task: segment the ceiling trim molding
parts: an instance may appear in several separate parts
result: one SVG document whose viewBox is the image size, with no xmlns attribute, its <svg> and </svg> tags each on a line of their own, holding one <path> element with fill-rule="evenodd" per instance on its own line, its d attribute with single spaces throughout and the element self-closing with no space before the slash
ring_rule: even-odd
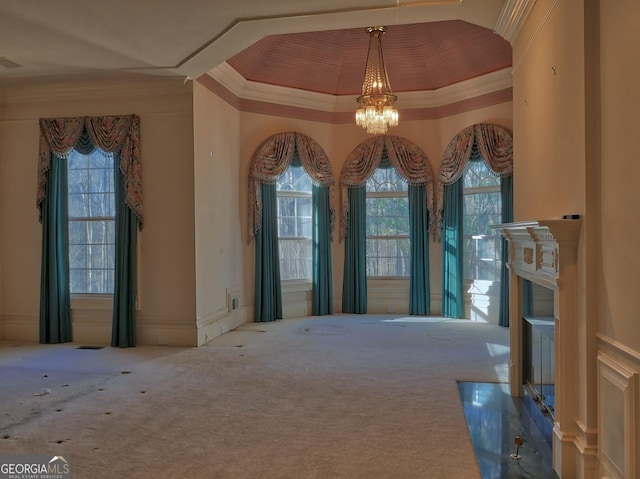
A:
<svg viewBox="0 0 640 479">
<path fill-rule="evenodd" d="M 321 109 L 304 106 L 302 102 L 294 105 L 292 101 L 279 103 L 271 101 L 265 101 L 254 98 L 239 98 L 236 94 L 210 75 L 205 74 L 198 78 L 197 82 L 241 112 L 254 113 L 327 123 L 339 124 L 354 123 L 355 97 L 337 97 L 330 95 L 314 94 L 333 98 L 337 107 L 332 109 Z M 402 121 L 423 120 L 433 120 L 494 105 L 512 101 L 512 89 L 510 81 L 504 88 L 483 92 L 478 88 L 472 91 L 476 94 L 457 98 L 455 90 L 446 97 L 450 99 L 461 98 L 457 100 L 438 104 L 433 101 L 433 95 L 425 101 L 412 103 L 412 108 L 404 108 L 398 103 L 400 116 Z M 428 97 L 435 92 L 413 92 L 417 99 L 421 95 Z M 501 82 L 492 82 L 496 87 Z M 343 108 L 348 104 L 348 108 Z"/>
<path fill-rule="evenodd" d="M 338 96 L 249 81 L 236 72 L 227 62 L 223 62 L 201 78 L 211 78 L 224 87 L 226 91 L 240 100 L 245 101 L 268 103 L 295 108 L 316 110 L 326 112 L 353 112 L 357 106 L 356 95 L 348 95 Z M 398 99 L 396 104 L 399 109 L 416 109 L 440 108 L 452 104 L 511 88 L 512 84 L 511 68 L 494 72 L 435 90 L 418 92 L 397 92 Z"/>
<path fill-rule="evenodd" d="M 62 81 L 66 78 L 62 77 L 56 82 L 43 82 L 41 77 L 32 82 L 26 81 L 9 85 L 0 85 L 0 91 L 2 95 L 2 102 L 6 105 L 37 103 L 54 99 L 80 101 L 100 98 L 123 97 L 143 97 L 154 96 L 181 95 L 189 91 L 191 86 L 185 83 L 181 77 L 158 77 L 151 76 L 128 79 L 104 79 L 69 81 Z"/>
<path fill-rule="evenodd" d="M 498 19 L 494 31 L 512 44 L 513 44 L 532 9 L 537 0 L 507 0 Z"/>
</svg>

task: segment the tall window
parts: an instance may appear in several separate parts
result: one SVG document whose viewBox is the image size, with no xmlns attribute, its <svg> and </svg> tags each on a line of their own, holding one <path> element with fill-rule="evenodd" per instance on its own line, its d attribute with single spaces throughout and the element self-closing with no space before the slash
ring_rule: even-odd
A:
<svg viewBox="0 0 640 479">
<path fill-rule="evenodd" d="M 410 270 L 409 215 L 408 192 L 408 184 L 397 172 L 394 168 L 377 168 L 366 184 L 367 195 L 366 204 L 366 226 L 367 230 L 366 249 L 367 264 L 366 262 L 367 277 L 408 277 Z"/>
<path fill-rule="evenodd" d="M 68 198 L 70 289 L 71 293 L 112 294 L 114 289 L 115 225 L 114 160 L 113 154 L 96 149 L 93 153 L 86 155 L 73 150 L 68 159 Z"/>
<path fill-rule="evenodd" d="M 464 176 L 464 222 L 463 226 L 464 242 L 464 279 L 469 280 L 477 280 L 500 281 L 501 259 L 501 243 L 500 236 L 489 226 L 501 223 L 501 203 L 500 178 L 491 172 L 484 161 L 469 161 Z"/>
<path fill-rule="evenodd" d="M 278 234 L 281 280 L 311 279 L 312 275 L 312 183 L 311 179 L 302 166 L 290 166 L 279 178 L 277 182 L 278 224 Z"/>
</svg>

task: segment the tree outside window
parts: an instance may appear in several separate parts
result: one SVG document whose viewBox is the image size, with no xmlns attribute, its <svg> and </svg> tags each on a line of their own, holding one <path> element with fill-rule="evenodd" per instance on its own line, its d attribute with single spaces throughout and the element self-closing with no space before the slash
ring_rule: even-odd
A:
<svg viewBox="0 0 640 479">
<path fill-rule="evenodd" d="M 302 166 L 289 166 L 277 181 L 278 236 L 281 280 L 292 280 L 311 279 L 312 275 L 312 180 Z"/>
<path fill-rule="evenodd" d="M 465 280 L 477 280 L 500 281 L 501 261 L 501 237 L 489 226 L 501 223 L 501 203 L 500 178 L 491 172 L 484 161 L 469 161 L 464 176 L 464 222 L 463 226 L 464 244 L 464 260 L 463 267 Z"/>
<path fill-rule="evenodd" d="M 366 269 L 368 277 L 408 277 L 410 273 L 409 212 L 408 195 L 408 183 L 397 172 L 394 168 L 377 168 L 366 184 L 367 195 L 366 204 L 366 227 L 367 231 L 366 248 Z"/>
<path fill-rule="evenodd" d="M 70 286 L 71 293 L 114 294 L 115 224 L 114 155 L 97 149 L 90 154 L 86 155 L 73 150 L 68 158 L 68 211 Z"/>
</svg>

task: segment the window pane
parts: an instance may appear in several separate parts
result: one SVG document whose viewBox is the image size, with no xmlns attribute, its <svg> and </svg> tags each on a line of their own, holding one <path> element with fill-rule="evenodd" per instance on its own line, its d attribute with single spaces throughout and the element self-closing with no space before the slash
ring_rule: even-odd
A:
<svg viewBox="0 0 640 479">
<path fill-rule="evenodd" d="M 88 272 L 88 293 L 96 294 L 100 294 L 108 292 L 107 287 L 107 278 L 106 271 L 102 270 L 90 269 Z"/>
<path fill-rule="evenodd" d="M 280 266 L 281 280 L 287 280 L 311 278 L 312 256 L 312 245 L 310 239 L 280 239 L 279 244 Z"/>
<path fill-rule="evenodd" d="M 311 179 L 302 166 L 291 166 L 277 179 L 277 191 L 311 192 L 312 187 L 312 183 Z"/>
<path fill-rule="evenodd" d="M 89 177 L 86 170 L 82 170 L 68 169 L 68 188 L 71 193 L 83 193 L 89 191 Z"/>
<path fill-rule="evenodd" d="M 115 255 L 114 236 L 115 213 L 114 174 L 113 154 L 97 150 L 89 155 L 83 155 L 74 150 L 70 155 L 68 164 L 69 216 L 69 237 L 70 285 L 72 293 L 92 293 L 101 294 L 113 292 Z M 92 220 L 91 217 L 110 218 L 106 219 Z"/>
<path fill-rule="evenodd" d="M 297 236 L 310 238 L 312 235 L 312 224 L 311 217 L 305 217 L 301 218 L 298 218 L 298 225 Z"/>
<path fill-rule="evenodd" d="M 296 221 L 295 217 L 282 217 L 278 219 L 279 223 L 279 237 L 292 237 L 296 236 L 295 231 L 296 233 Z"/>
<path fill-rule="evenodd" d="M 501 243 L 500 238 L 490 226 L 501 223 L 501 206 L 500 179 L 489 170 L 483 160 L 470 163 L 465 173 L 464 180 L 464 221 L 463 225 L 464 239 L 464 252 L 463 267 L 465 280 L 478 280 L 499 281 L 501 265 Z"/>
<path fill-rule="evenodd" d="M 86 244 L 87 240 L 86 222 L 82 221 L 69 221 L 69 244 Z"/>
<path fill-rule="evenodd" d="M 500 184 L 500 178 L 489 169 L 484 161 L 471 161 L 467 163 L 466 171 L 464 177 L 464 188 L 499 186 Z"/>
<path fill-rule="evenodd" d="M 312 249 L 311 237 L 312 233 L 312 185 L 311 178 L 301 166 L 290 166 L 280 177 L 277 182 L 278 210 L 278 230 L 281 280 L 311 279 Z"/>
<path fill-rule="evenodd" d="M 70 194 L 68 200 L 68 213 L 70 218 L 77 217 L 87 217 L 89 212 L 88 205 L 88 195 L 84 194 Z"/>
<path fill-rule="evenodd" d="M 108 250 L 109 248 L 108 255 L 108 261 L 107 266 L 110 270 L 114 270 L 115 266 L 115 244 L 113 243 L 108 245 Z"/>
<path fill-rule="evenodd" d="M 88 247 L 88 256 L 91 269 L 92 268 L 106 268 L 108 263 L 107 255 L 108 253 L 108 245 L 93 245 Z"/>
<path fill-rule="evenodd" d="M 94 221 L 88 222 L 88 238 L 90 243 L 108 243 L 111 239 L 107 235 L 107 223 L 110 223 L 112 221 L 104 220 L 99 221 Z"/>
<path fill-rule="evenodd" d="M 384 277 L 409 276 L 409 212 L 407 191 L 408 187 L 407 183 L 397 172 L 394 168 L 378 168 L 367 182 L 366 219 L 367 249 L 367 275 Z"/>
<path fill-rule="evenodd" d="M 400 176 L 394 168 L 377 168 L 372 175 L 367 181 L 366 189 L 372 192 L 408 191 L 408 184 L 405 179 Z"/>
<path fill-rule="evenodd" d="M 408 238 L 373 239 L 369 238 L 366 243 L 367 257 L 367 276 L 392 277 L 402 277 L 409 276 L 410 272 L 410 244 Z"/>
<path fill-rule="evenodd" d="M 295 200 L 293 197 L 281 196 L 278 199 L 278 215 L 282 217 L 290 217 L 295 216 Z"/>
<path fill-rule="evenodd" d="M 70 268 L 86 268 L 86 261 L 87 245 L 69 245 L 69 264 Z"/>
<path fill-rule="evenodd" d="M 73 169 L 86 169 L 88 166 L 88 156 L 80 154 L 76 150 L 72 150 L 71 154 L 69 155 L 68 164 L 68 168 L 70 172 Z"/>
<path fill-rule="evenodd" d="M 312 202 L 311 197 L 302 197 L 297 199 L 298 207 L 297 211 L 297 215 L 300 216 L 311 217 L 312 213 Z"/>
<path fill-rule="evenodd" d="M 110 179 L 109 170 L 103 169 L 90 169 L 89 172 L 90 190 L 91 192 L 102 193 L 110 192 L 112 190 L 112 186 L 109 183 Z"/>
<path fill-rule="evenodd" d="M 86 276 L 87 270 L 83 269 L 70 269 L 70 288 L 71 292 L 85 292 L 87 289 L 87 281 Z"/>
<path fill-rule="evenodd" d="M 95 150 L 94 152 L 89 155 L 90 159 L 90 163 L 92 168 L 102 168 L 106 169 L 113 170 L 113 154 L 106 153 L 99 150 Z"/>
</svg>

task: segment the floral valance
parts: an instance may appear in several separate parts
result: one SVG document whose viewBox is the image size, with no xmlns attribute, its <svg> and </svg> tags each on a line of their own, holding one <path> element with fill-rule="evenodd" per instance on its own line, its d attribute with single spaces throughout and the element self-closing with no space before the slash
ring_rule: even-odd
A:
<svg viewBox="0 0 640 479">
<path fill-rule="evenodd" d="M 438 224 L 438 235 L 441 231 L 443 208 L 444 186 L 455 183 L 464 173 L 465 166 L 471 155 L 475 144 L 489 169 L 494 173 L 502 177 L 510 176 L 513 171 L 513 143 L 511 131 L 499 125 L 486 123 L 479 123 L 466 128 L 459 133 L 451 140 L 444 153 L 440 166 L 438 193 L 437 218 Z"/>
<path fill-rule="evenodd" d="M 118 152 L 120 156 L 120 169 L 124 177 L 125 202 L 138 219 L 140 230 L 143 226 L 142 173 L 140 153 L 140 118 L 136 115 L 112 116 L 40 119 L 40 131 L 38 173 L 37 206 L 40 211 L 46 194 L 47 175 L 50 165 L 52 153 L 65 158 L 78 142 L 85 129 L 94 146 L 108 152 Z"/>
<path fill-rule="evenodd" d="M 412 186 L 430 186 L 427 190 L 427 207 L 430 219 L 429 232 L 435 233 L 433 186 L 435 178 L 430 162 L 425 153 L 416 145 L 405 138 L 389 135 L 378 135 L 367 140 L 360 144 L 349 154 L 341 174 L 342 205 L 341 228 L 341 239 L 346 238 L 349 212 L 348 188 L 361 186 L 369 179 L 381 162 L 385 149 L 391 164 L 396 170 Z"/>
<path fill-rule="evenodd" d="M 271 136 L 260 145 L 255 152 L 251 163 L 249 175 L 249 240 L 253 238 L 260 228 L 262 213 L 262 204 L 260 190 L 260 183 L 274 183 L 291 164 L 296 153 L 303 167 L 316 185 L 324 186 L 329 188 L 329 195 L 331 226 L 333 232 L 335 215 L 334 186 L 335 182 L 328 157 L 320 145 L 311 138 L 298 132 L 285 132 Z"/>
</svg>

